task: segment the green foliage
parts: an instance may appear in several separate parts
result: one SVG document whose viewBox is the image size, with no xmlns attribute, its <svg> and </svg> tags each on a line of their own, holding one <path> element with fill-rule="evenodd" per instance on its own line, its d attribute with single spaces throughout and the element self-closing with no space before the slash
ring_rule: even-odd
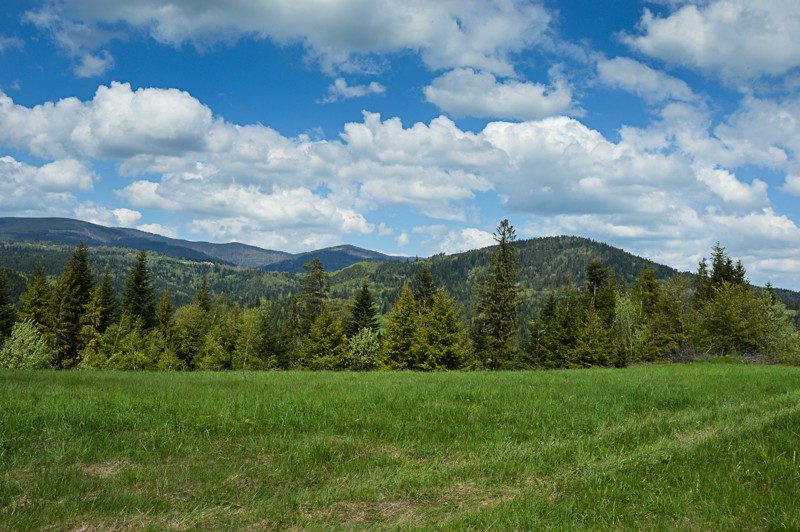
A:
<svg viewBox="0 0 800 532">
<path fill-rule="evenodd" d="M 392 311 L 388 316 L 383 344 L 383 367 L 390 370 L 405 369 L 413 369 L 416 363 L 412 348 L 416 332 L 418 311 L 414 297 L 407 284 L 404 284 L 400 297 Z"/>
<path fill-rule="evenodd" d="M 498 244 L 490 259 L 489 269 L 479 281 L 475 311 L 475 336 L 484 337 L 479 343 L 482 352 L 476 354 L 479 358 L 489 360 L 491 370 L 510 366 L 514 358 L 515 348 L 514 342 L 517 334 L 520 302 L 516 268 L 519 262 L 519 251 L 515 246 L 516 235 L 514 229 L 507 220 L 502 220 L 494 235 L 494 239 Z"/>
<path fill-rule="evenodd" d="M 327 305 L 323 305 L 309 332 L 302 346 L 300 363 L 303 368 L 313 370 L 331 370 L 344 369 L 348 350 L 348 342 L 340 320 L 336 319 Z"/>
<path fill-rule="evenodd" d="M 80 242 L 70 257 L 57 283 L 52 296 L 51 317 L 51 331 L 55 347 L 55 367 L 59 369 L 71 367 L 77 365 L 80 360 L 80 353 L 83 347 L 80 337 L 84 310 L 89 302 L 94 285 L 89 260 L 88 250 L 84 244 Z"/>
<path fill-rule="evenodd" d="M 366 371 L 378 369 L 381 363 L 381 341 L 380 336 L 377 330 L 369 328 L 362 328 L 352 337 L 348 340 L 348 354 L 344 364 L 345 368 L 357 371 Z"/>
<path fill-rule="evenodd" d="M 193 362 L 200 352 L 211 323 L 209 312 L 203 308 L 200 304 L 193 302 L 178 309 L 175 314 L 175 352 L 178 358 L 188 367 L 192 367 Z"/>
<path fill-rule="evenodd" d="M 18 318 L 20 321 L 33 320 L 38 326 L 40 331 L 43 333 L 51 322 L 51 306 L 52 294 L 45 275 L 43 266 L 39 263 L 36 267 L 33 277 L 21 299 L 21 306 Z"/>
<path fill-rule="evenodd" d="M 346 333 L 349 338 L 353 338 L 361 329 L 378 329 L 378 319 L 373 297 L 369 288 L 367 281 L 365 280 L 350 310 L 350 315 L 346 325 Z"/>
<path fill-rule="evenodd" d="M 236 340 L 231 362 L 232 369 L 252 370 L 271 369 L 277 367 L 282 357 L 280 337 L 274 332 L 266 306 L 261 306 L 243 310 L 236 325 Z"/>
<path fill-rule="evenodd" d="M 145 251 L 141 251 L 137 256 L 128 276 L 122 301 L 122 312 L 134 318 L 140 319 L 144 328 L 149 329 L 156 325 L 156 306 L 154 294 L 150 279 L 150 273 L 147 267 L 147 255 Z"/>
<path fill-rule="evenodd" d="M 415 368 L 426 371 L 439 370 L 454 370 L 463 368 L 467 364 L 468 352 L 464 331 L 461 329 L 456 307 L 453 300 L 445 290 L 440 289 L 435 292 L 430 310 L 422 315 L 419 319 L 412 349 L 415 360 Z"/>
<path fill-rule="evenodd" d="M 308 334 L 312 325 L 323 309 L 327 295 L 330 290 L 329 283 L 329 276 L 325 271 L 320 258 L 315 258 L 304 265 L 306 273 L 300 280 L 301 287 L 301 291 L 297 298 L 297 306 L 300 330 L 303 335 Z"/>
<path fill-rule="evenodd" d="M 0 343 L 6 336 L 10 335 L 16 318 L 16 312 L 9 296 L 5 272 L 0 268 Z"/>
<path fill-rule="evenodd" d="M 423 263 L 421 267 L 416 272 L 412 286 L 412 293 L 420 309 L 420 314 L 427 312 L 433 307 L 436 290 L 435 282 L 427 263 Z"/>
<path fill-rule="evenodd" d="M 33 320 L 27 320 L 15 323 L 12 328 L 10 335 L 4 342 L 0 341 L 0 368 L 21 369 L 46 369 L 52 366 L 53 354 L 46 341 Z"/>
</svg>

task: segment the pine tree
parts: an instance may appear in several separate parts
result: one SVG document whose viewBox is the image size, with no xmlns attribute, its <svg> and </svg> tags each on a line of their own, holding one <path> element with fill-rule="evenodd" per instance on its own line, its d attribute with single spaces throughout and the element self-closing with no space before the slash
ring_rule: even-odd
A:
<svg viewBox="0 0 800 532">
<path fill-rule="evenodd" d="M 82 317 L 94 286 L 89 260 L 88 250 L 81 240 L 71 255 L 57 283 L 52 296 L 51 313 L 52 319 L 51 328 L 55 349 L 54 366 L 58 369 L 72 367 L 79 362 L 80 352 L 83 346 L 80 340 L 80 334 L 82 326 Z"/>
<path fill-rule="evenodd" d="M 346 325 L 346 331 L 348 338 L 351 338 L 364 328 L 378 330 L 378 320 L 373 298 L 366 280 L 362 283 L 362 287 L 352 305 L 349 318 Z"/>
<path fill-rule="evenodd" d="M 31 320 L 36 324 L 40 332 L 45 333 L 51 321 L 51 306 L 52 294 L 45 275 L 43 266 L 40 263 L 36 268 L 33 278 L 21 300 L 21 307 L 18 318 L 20 321 Z"/>
<path fill-rule="evenodd" d="M 156 307 L 153 290 L 150 279 L 150 274 L 146 262 L 147 255 L 145 251 L 140 251 L 129 273 L 126 283 L 122 304 L 122 313 L 141 320 L 144 330 L 148 330 L 156 325 Z"/>
<path fill-rule="evenodd" d="M 407 283 L 403 287 L 399 300 L 389 315 L 387 321 L 383 345 L 383 365 L 388 369 L 413 369 L 415 361 L 412 349 L 417 325 L 417 305 Z"/>
<path fill-rule="evenodd" d="M 11 301 L 8 290 L 6 276 L 3 270 L 0 268 L 0 344 L 2 339 L 10 335 L 16 319 L 16 312 L 14 306 Z"/>
<path fill-rule="evenodd" d="M 518 329 L 519 315 L 519 290 L 516 280 L 516 269 L 519 262 L 519 251 L 515 245 L 516 236 L 514 229 L 507 220 L 502 220 L 493 237 L 498 245 L 490 260 L 490 269 L 481 280 L 478 289 L 478 300 L 475 307 L 477 334 L 483 337 L 483 353 L 478 353 L 479 358 L 488 360 L 490 369 L 497 369 L 508 366 L 514 358 L 515 347 L 514 343 Z"/>
<path fill-rule="evenodd" d="M 300 322 L 297 304 L 297 298 L 291 298 L 287 319 L 284 321 L 280 336 L 281 348 L 277 364 L 280 369 L 289 369 L 295 367 L 298 363 L 302 341 L 302 336 L 300 328 Z"/>
</svg>

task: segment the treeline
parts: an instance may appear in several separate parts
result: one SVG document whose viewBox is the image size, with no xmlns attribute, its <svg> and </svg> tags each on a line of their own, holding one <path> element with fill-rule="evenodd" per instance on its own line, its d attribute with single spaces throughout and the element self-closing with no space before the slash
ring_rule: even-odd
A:
<svg viewBox="0 0 800 532">
<path fill-rule="evenodd" d="M 513 228 L 505 219 L 494 234 L 498 245 L 485 253 L 486 262 L 472 270 L 480 273 L 460 283 L 460 290 L 469 290 L 469 308 L 459 304 L 436 273 L 440 269 L 423 262 L 409 283 L 396 274 L 392 308 L 379 308 L 370 283 L 353 268 L 340 272 L 346 284 L 359 286 L 347 305 L 332 304 L 330 277 L 317 257 L 306 264 L 297 291 L 289 293 L 290 283 L 250 304 L 234 303 L 223 295 L 214 295 L 206 279 L 178 306 L 169 288 L 156 293 L 152 263 L 144 251 L 138 253 L 120 288 L 108 263 L 100 276 L 93 273 L 88 248 L 80 242 L 53 284 L 49 282 L 44 268 L 39 265 L 16 306 L 12 303 L 5 278 L 0 276 L 0 368 L 87 368 L 165 370 L 244 370 L 269 369 L 350 370 L 426 370 L 567 368 L 627 365 L 642 362 L 662 362 L 720 355 L 741 355 L 774 362 L 800 364 L 800 337 L 789 312 L 770 287 L 757 291 L 748 284 L 744 265 L 729 258 L 721 246 L 715 246 L 710 261 L 702 260 L 695 276 L 674 276 L 662 282 L 653 268 L 646 268 L 632 281 L 625 275 L 619 279 L 601 259 L 590 261 L 577 285 L 567 280 L 563 288 L 535 294 L 538 302 L 532 319 L 520 323 L 521 307 L 530 304 L 531 294 L 521 289 L 517 277 L 524 266 Z M 382 298 L 390 288 L 382 282 Z M 381 268 L 385 276 L 394 270 Z"/>
</svg>

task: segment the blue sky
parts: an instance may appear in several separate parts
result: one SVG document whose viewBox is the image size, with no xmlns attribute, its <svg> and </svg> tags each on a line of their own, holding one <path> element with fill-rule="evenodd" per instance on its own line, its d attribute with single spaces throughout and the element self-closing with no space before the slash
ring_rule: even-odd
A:
<svg viewBox="0 0 800 532">
<path fill-rule="evenodd" d="M 343 243 L 399 254 L 451 253 L 489 245 L 499 220 L 509 218 L 520 238 L 565 234 L 589 237 L 682 269 L 693 270 L 717 240 L 746 265 L 752 282 L 800 289 L 800 218 L 797 213 L 800 190 L 800 4 L 793 0 L 522 1 L 508 0 L 291 0 L 64 0 L 12 2 L 0 6 L 0 213 L 7 216 L 68 216 L 112 226 L 126 226 L 193 240 L 236 241 L 296 252 Z"/>
</svg>

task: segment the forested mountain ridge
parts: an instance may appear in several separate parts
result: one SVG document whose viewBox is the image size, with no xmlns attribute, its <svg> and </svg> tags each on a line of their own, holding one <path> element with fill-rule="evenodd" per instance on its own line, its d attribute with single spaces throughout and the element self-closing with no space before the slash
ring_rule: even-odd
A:
<svg viewBox="0 0 800 532">
<path fill-rule="evenodd" d="M 560 368 L 626 365 L 635 362 L 658 362 L 731 353 L 773 362 L 800 363 L 800 335 L 792 315 L 771 286 L 763 290 L 750 286 L 743 264 L 730 258 L 719 244 L 713 247 L 711 261 L 701 260 L 696 274 L 682 273 L 604 244 L 580 237 L 551 237 L 517 241 L 509 220 L 503 220 L 494 235 L 498 245 L 449 256 L 439 255 L 417 261 L 363 261 L 329 273 L 318 256 L 309 258 L 302 274 L 267 271 L 209 261 L 194 261 L 131 248 L 74 246 L 49 242 L 0 242 L 0 367 L 23 367 L 147 369 L 373 369 L 420 370 Z M 360 253 L 345 246 L 331 252 Z"/>
<path fill-rule="evenodd" d="M 250 305 L 262 298 L 275 299 L 297 290 L 297 273 L 302 272 L 302 265 L 318 255 L 325 265 L 325 250 L 300 254 L 288 260 L 286 268 L 268 267 L 261 269 L 234 266 L 231 262 L 204 255 L 200 261 L 148 249 L 104 246 L 90 248 L 95 275 L 100 275 L 108 265 L 115 285 L 119 291 L 139 249 L 148 251 L 156 292 L 169 288 L 178 305 L 187 302 L 206 277 L 213 293 L 224 294 L 234 302 Z M 593 259 L 600 259 L 621 283 L 630 285 L 644 268 L 650 266 L 662 280 L 682 274 L 675 269 L 655 263 L 609 245 L 581 237 L 559 236 L 516 241 L 520 253 L 518 279 L 525 301 L 522 308 L 523 317 L 530 314 L 548 293 L 569 285 L 580 286 L 584 283 L 586 266 Z M 331 298 L 335 307 L 343 307 L 365 279 L 372 285 L 379 311 L 385 315 L 399 296 L 404 281 L 411 281 L 423 263 L 428 266 L 438 285 L 444 287 L 454 298 L 463 315 L 469 315 L 475 280 L 486 267 L 492 247 L 450 255 L 439 254 L 417 261 L 377 261 L 373 253 L 350 246 L 337 246 L 331 252 L 347 250 L 356 258 L 364 251 L 363 262 L 346 263 L 338 268 L 325 268 L 331 275 Z M 14 300 L 22 294 L 37 265 L 41 264 L 47 276 L 57 277 L 74 248 L 73 244 L 52 242 L 0 241 L 0 269 L 5 270 L 10 294 Z M 776 288 L 775 293 L 792 310 L 800 310 L 800 293 Z M 0 236 L 4 235 L 2 222 L 9 219 L 0 217 Z M 104 233 L 93 233 L 105 239 Z"/>
<path fill-rule="evenodd" d="M 51 242 L 74 245 L 82 240 L 89 247 L 105 246 L 149 251 L 181 259 L 204 262 L 212 262 L 252 268 L 264 268 L 273 271 L 302 272 L 304 263 L 314 257 L 320 257 L 328 270 L 334 271 L 364 260 L 401 260 L 401 257 L 395 257 L 351 246 L 337 246 L 310 252 L 294 254 L 235 242 L 223 244 L 190 241 L 172 238 L 129 228 L 113 228 L 78 220 L 63 218 L 8 218 L 0 218 L 0 241 Z"/>
</svg>

